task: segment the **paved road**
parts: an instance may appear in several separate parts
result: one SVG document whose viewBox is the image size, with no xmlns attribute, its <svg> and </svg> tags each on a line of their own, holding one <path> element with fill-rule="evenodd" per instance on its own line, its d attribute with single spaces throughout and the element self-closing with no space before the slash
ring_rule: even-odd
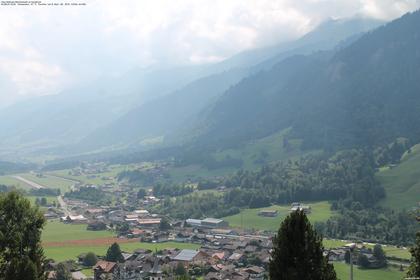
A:
<svg viewBox="0 0 420 280">
<path fill-rule="evenodd" d="M 20 176 L 14 176 L 12 177 L 36 189 L 42 189 L 47 187 L 41 185 L 37 183 L 24 178 Z"/>
</svg>

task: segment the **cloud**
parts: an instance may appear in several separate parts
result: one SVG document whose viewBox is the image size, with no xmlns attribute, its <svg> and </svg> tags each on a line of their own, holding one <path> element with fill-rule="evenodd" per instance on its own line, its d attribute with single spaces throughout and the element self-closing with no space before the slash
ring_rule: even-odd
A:
<svg viewBox="0 0 420 280">
<path fill-rule="evenodd" d="M 80 7 L 0 7 L 0 90 L 0 102 L 10 102 L 29 96 L 55 93 L 72 85 L 81 84 L 105 75 L 118 75 L 134 67 L 146 67 L 156 65 L 166 65 L 217 62 L 243 50 L 269 45 L 293 39 L 303 35 L 327 18 L 344 18 L 356 15 L 389 20 L 420 7 L 420 0 L 274 0 L 156 0 L 150 1 L 116 0 L 86 0 L 87 5 Z"/>
</svg>

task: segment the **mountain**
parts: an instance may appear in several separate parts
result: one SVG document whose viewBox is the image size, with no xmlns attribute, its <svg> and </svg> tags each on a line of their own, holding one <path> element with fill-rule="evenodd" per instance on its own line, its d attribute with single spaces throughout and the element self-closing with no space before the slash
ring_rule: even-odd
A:
<svg viewBox="0 0 420 280">
<path fill-rule="evenodd" d="M 201 132 L 195 140 L 196 149 L 217 149 L 230 147 L 280 131 L 286 128 L 291 128 L 288 137 L 302 139 L 304 148 L 316 149 L 321 148 L 335 150 L 348 147 L 365 147 L 383 145 L 392 141 L 399 137 L 406 137 L 414 143 L 420 142 L 420 63 L 420 11 L 406 15 L 386 25 L 366 34 L 349 44 L 337 50 L 290 57 L 277 64 L 270 70 L 263 71 L 245 79 L 227 91 L 207 113 L 204 119 L 196 129 Z"/>
<path fill-rule="evenodd" d="M 227 90 L 244 78 L 265 69 L 269 69 L 276 63 L 296 54 L 305 54 L 321 50 L 333 48 L 339 44 L 345 43 L 350 38 L 361 36 L 360 34 L 383 23 L 375 20 L 358 18 L 343 20 L 329 20 L 301 38 L 295 41 L 275 46 L 244 52 L 222 62 L 208 67 L 217 73 L 196 80 L 172 93 L 137 107 L 133 109 L 112 123 L 96 130 L 80 142 L 77 149 L 79 152 L 106 147 L 111 148 L 135 147 L 142 146 L 146 148 L 157 144 L 172 145 L 191 137 L 190 132 L 195 123 L 195 119 L 201 119 L 201 115 Z"/>
</svg>

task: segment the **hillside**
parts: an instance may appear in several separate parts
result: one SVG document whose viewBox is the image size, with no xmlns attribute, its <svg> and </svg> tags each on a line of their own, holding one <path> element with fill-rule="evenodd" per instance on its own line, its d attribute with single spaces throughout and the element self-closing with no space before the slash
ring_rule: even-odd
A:
<svg viewBox="0 0 420 280">
<path fill-rule="evenodd" d="M 268 71 L 263 71 L 244 80 L 227 91 L 207 114 L 205 121 L 197 125 L 201 131 L 206 127 L 205 131 L 195 140 L 196 147 L 211 149 L 234 146 L 258 138 L 264 137 L 288 127 L 292 127 L 289 139 L 303 139 L 303 147 L 307 149 L 319 148 L 336 150 L 347 147 L 366 147 L 386 144 L 402 136 L 416 142 L 420 141 L 420 99 L 418 95 L 420 88 L 420 32 L 418 28 L 420 24 L 420 12 L 415 12 L 404 16 L 363 36 L 349 45 L 335 52 L 321 52 L 306 56 L 296 56 L 286 59 Z"/>
<path fill-rule="evenodd" d="M 347 38 L 356 36 L 381 24 L 381 21 L 357 18 L 346 20 L 331 20 L 324 23 L 298 40 L 270 47 L 244 52 L 224 61 L 212 66 L 212 69 L 222 69 L 226 71 L 200 78 L 168 95 L 137 107 L 132 110 L 114 122 L 98 129 L 80 142 L 78 146 L 90 149 L 105 147 L 120 148 L 133 146 L 148 147 L 150 143 L 170 145 L 182 143 L 190 139 L 196 132 L 192 133 L 192 128 L 196 123 L 195 119 L 202 119 L 202 116 L 223 93 L 243 79 L 264 69 L 269 69 L 278 62 L 288 57 L 299 54 L 307 54 L 315 51 L 334 48 L 338 44 L 343 43 Z"/>
<path fill-rule="evenodd" d="M 379 180 L 384 187 L 387 193 L 387 197 L 381 202 L 382 205 L 397 209 L 402 208 L 410 209 L 412 207 L 417 205 L 420 201 L 420 144 L 417 144 L 410 149 L 410 153 L 406 153 L 401 159 L 401 163 L 396 166 L 388 167 L 381 169 L 376 175 Z"/>
</svg>

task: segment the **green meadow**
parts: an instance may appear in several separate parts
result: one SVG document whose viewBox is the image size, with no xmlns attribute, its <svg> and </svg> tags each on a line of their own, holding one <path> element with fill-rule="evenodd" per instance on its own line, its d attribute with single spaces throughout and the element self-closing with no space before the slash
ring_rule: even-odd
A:
<svg viewBox="0 0 420 280">
<path fill-rule="evenodd" d="M 58 242 L 72 240 L 89 239 L 93 239 L 107 237 L 113 237 L 116 235 L 110 231 L 90 231 L 86 230 L 87 225 L 80 224 L 76 225 L 62 223 L 56 220 L 47 221 L 42 234 L 42 242 Z"/>
<path fill-rule="evenodd" d="M 59 242 L 75 240 L 91 239 L 93 240 L 98 238 L 111 237 L 115 237 L 114 233 L 110 231 L 86 231 L 86 225 L 78 225 L 64 224 L 55 220 L 53 221 L 48 221 L 43 231 L 42 240 L 44 243 L 51 242 Z M 98 245 L 94 244 L 90 245 L 63 245 L 56 247 L 45 244 L 43 247 L 46 256 L 57 261 L 63 261 L 69 259 L 75 259 L 80 253 L 93 252 L 99 255 L 105 255 L 108 245 Z M 170 242 L 162 243 L 147 243 L 133 242 L 131 243 L 121 243 L 120 246 L 123 251 L 130 252 L 134 251 L 136 249 L 140 249 L 161 250 L 166 248 L 195 249 L 200 246 L 194 244 Z"/>
<path fill-rule="evenodd" d="M 356 266 L 354 266 L 354 279 L 357 280 L 400 280 L 404 278 L 405 272 L 400 272 L 397 268 L 391 267 L 380 269 L 360 269 Z M 334 267 L 337 274 L 338 278 L 342 280 L 349 279 L 350 275 L 350 266 L 344 263 L 335 262 Z"/>
<path fill-rule="evenodd" d="M 45 255 L 49 258 L 51 258 L 57 261 L 62 261 L 70 259 L 76 259 L 78 255 L 89 252 L 93 252 L 98 255 L 105 255 L 107 250 L 109 246 L 105 245 L 93 246 L 77 246 L 71 245 L 73 246 L 48 247 L 44 248 Z M 123 243 L 119 244 L 122 251 L 127 252 L 132 252 L 137 249 L 148 249 L 154 251 L 158 251 L 164 249 L 170 248 L 187 249 L 198 249 L 199 245 L 195 244 L 185 243 L 172 242 L 158 243 L 149 243 L 134 242 L 130 243 Z"/>
<path fill-rule="evenodd" d="M 387 257 L 395 257 L 408 260 L 411 258 L 411 255 L 408 248 L 404 248 L 398 247 L 391 245 L 382 245 L 382 248 L 386 254 Z M 334 248 L 341 247 L 349 243 L 351 243 L 351 241 L 340 240 L 332 239 L 323 239 L 323 244 L 325 248 Z M 373 248 L 373 244 L 365 244 L 366 248 L 367 247 Z"/>
<path fill-rule="evenodd" d="M 252 229 L 266 230 L 277 231 L 281 223 L 284 219 L 290 212 L 290 205 L 274 205 L 274 206 L 252 209 L 242 209 L 239 214 L 233 215 L 222 218 L 230 223 L 228 224 L 232 227 Z M 308 203 L 312 207 L 312 212 L 307 216 L 311 222 L 325 221 L 334 214 L 330 209 L 330 204 L 324 200 L 324 202 Z M 262 210 L 277 210 L 279 214 L 275 217 L 262 217 L 257 214 Z"/>
<path fill-rule="evenodd" d="M 31 187 L 25 183 L 14 178 L 12 176 L 4 175 L 5 176 L 0 176 L 0 185 L 13 186 L 14 186 L 19 189 L 30 189 Z"/>
<path fill-rule="evenodd" d="M 376 176 L 384 187 L 387 195 L 385 199 L 381 201 L 381 205 L 396 209 L 400 208 L 404 208 L 408 209 L 417 205 L 420 201 L 420 143 L 411 148 L 411 153 L 406 153 L 402 156 L 400 164 L 394 167 L 381 168 L 377 173 Z"/>
<path fill-rule="evenodd" d="M 39 177 L 31 173 L 25 173 L 23 174 L 17 174 L 20 176 L 26 179 L 34 182 L 45 187 L 50 188 L 60 189 L 62 193 L 69 191 L 71 186 L 75 183 L 68 180 L 46 175 L 44 175 L 41 177 Z"/>
</svg>

